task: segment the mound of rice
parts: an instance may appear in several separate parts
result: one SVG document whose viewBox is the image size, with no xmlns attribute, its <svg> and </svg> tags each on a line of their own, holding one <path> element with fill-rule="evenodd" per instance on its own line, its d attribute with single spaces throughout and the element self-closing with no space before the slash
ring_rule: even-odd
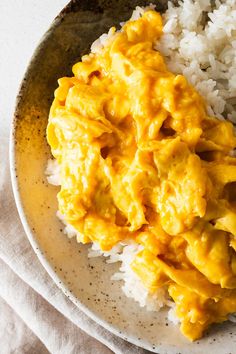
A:
<svg viewBox="0 0 236 354">
<path fill-rule="evenodd" d="M 164 32 L 161 41 L 157 43 L 155 48 L 165 57 L 169 70 L 177 74 L 183 74 L 188 80 L 206 100 L 208 114 L 216 116 L 220 119 L 229 119 L 236 124 L 236 114 L 234 110 L 236 103 L 236 0 L 216 1 L 213 6 L 211 0 L 201 0 L 197 1 L 183 0 L 177 8 L 169 1 L 167 10 L 163 16 L 164 24 Z M 104 252 L 99 249 L 98 245 L 94 243 L 89 252 L 88 257 L 94 257 L 103 256 L 107 258 L 107 263 L 120 262 L 119 272 L 114 274 L 112 278 L 123 282 L 122 289 L 127 297 L 131 297 L 148 310 L 157 311 L 164 306 L 169 306 L 169 320 L 178 323 L 174 311 L 174 304 L 169 298 L 165 288 L 160 289 L 152 295 L 145 289 L 137 275 L 132 270 L 130 265 L 135 256 L 143 247 L 131 240 L 127 240 L 117 245 L 109 252 Z M 60 172 L 56 160 L 50 160 L 46 170 L 49 184 L 60 185 Z M 108 33 L 103 35 L 91 45 L 91 52 L 95 53 L 100 51 L 112 37 L 115 29 L 111 28 Z M 64 230 L 68 237 L 77 237 L 77 231 L 70 225 L 66 223 L 58 211 L 58 216 L 66 226 Z M 147 8 L 136 7 L 131 17 L 132 21 L 139 18 L 145 10 L 156 8 L 151 4 Z M 231 315 L 229 320 L 236 321 L 235 317 Z"/>
<path fill-rule="evenodd" d="M 155 47 L 164 55 L 170 71 L 183 74 L 188 80 L 206 100 L 209 115 L 214 115 L 221 119 L 227 118 L 236 124 L 236 114 L 235 110 L 236 98 L 236 1 L 232 0 L 220 1 L 216 0 L 214 7 L 211 0 L 202 0 L 193 2 L 190 0 L 184 0 L 179 7 L 174 7 L 169 1 L 168 8 L 163 17 L 164 21 L 164 33 L 159 43 Z"/>
</svg>

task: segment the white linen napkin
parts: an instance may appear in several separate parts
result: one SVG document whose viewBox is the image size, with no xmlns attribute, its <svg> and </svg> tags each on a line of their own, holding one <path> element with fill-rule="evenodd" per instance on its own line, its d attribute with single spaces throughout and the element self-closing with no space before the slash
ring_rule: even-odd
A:
<svg viewBox="0 0 236 354">
<path fill-rule="evenodd" d="M 32 248 L 22 227 L 15 205 L 10 181 L 8 151 L 8 138 L 0 130 L 0 344 L 0 354 L 16 353 L 21 354 L 43 354 L 48 352 L 58 354 L 75 354 L 79 353 L 86 354 L 94 353 L 99 354 L 108 354 L 113 352 L 119 354 L 144 354 L 148 352 L 125 341 L 115 336 L 92 320 L 74 305 L 53 282 L 39 261 Z"/>
</svg>

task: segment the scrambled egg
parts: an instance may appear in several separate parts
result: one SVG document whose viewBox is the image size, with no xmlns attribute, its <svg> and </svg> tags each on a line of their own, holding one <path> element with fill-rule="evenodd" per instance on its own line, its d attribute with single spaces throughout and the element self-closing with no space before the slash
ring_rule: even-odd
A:
<svg viewBox="0 0 236 354">
<path fill-rule="evenodd" d="M 69 223 L 79 232 L 78 241 L 83 243 L 98 242 L 102 250 L 109 250 L 120 241 L 129 238 L 144 246 L 131 265 L 151 293 L 165 285 L 176 306 L 176 313 L 180 320 L 182 333 L 192 340 L 199 338 L 211 323 L 225 321 L 228 314 L 236 311 L 236 195 L 236 159 L 229 154 L 236 146 L 232 124 L 207 115 L 204 100 L 186 80 L 183 75 L 175 75 L 168 70 L 161 54 L 152 47 L 162 34 L 162 20 L 160 14 L 154 11 L 147 11 L 139 20 L 126 22 L 121 32 L 116 32 L 100 52 L 84 56 L 73 68 L 74 77 L 60 78 L 51 109 L 47 131 L 47 137 L 53 154 L 61 168 L 61 189 L 58 195 L 59 209 Z"/>
</svg>

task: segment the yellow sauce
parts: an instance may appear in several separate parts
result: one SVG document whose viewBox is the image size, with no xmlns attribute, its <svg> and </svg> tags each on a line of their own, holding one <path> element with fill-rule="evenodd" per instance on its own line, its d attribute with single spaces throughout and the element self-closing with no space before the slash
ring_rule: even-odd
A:
<svg viewBox="0 0 236 354">
<path fill-rule="evenodd" d="M 78 242 L 98 242 L 102 250 L 109 250 L 121 240 L 131 238 L 144 247 L 135 259 L 131 266 L 151 293 L 163 286 L 167 287 L 169 294 L 176 304 L 176 313 L 180 320 L 182 333 L 193 341 L 201 336 L 210 323 L 226 321 L 228 314 L 236 311 L 236 208 L 233 184 L 236 180 L 236 158 L 228 156 L 230 152 L 236 145 L 232 124 L 207 115 L 204 101 L 182 75 L 175 75 L 168 70 L 161 54 L 152 48 L 162 33 L 162 20 L 160 14 L 154 11 L 147 11 L 139 20 L 127 22 L 121 32 L 115 32 L 113 36 L 99 53 L 84 56 L 73 68 L 74 77 L 59 78 L 59 87 L 55 92 L 55 98 L 51 108 L 47 132 L 47 137 L 53 154 L 61 167 L 61 189 L 58 195 L 59 209 L 67 221 L 79 231 Z"/>
</svg>

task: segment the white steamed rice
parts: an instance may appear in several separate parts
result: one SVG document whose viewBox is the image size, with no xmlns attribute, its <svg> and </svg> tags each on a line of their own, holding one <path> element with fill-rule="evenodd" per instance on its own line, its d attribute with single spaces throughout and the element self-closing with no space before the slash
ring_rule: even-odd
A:
<svg viewBox="0 0 236 354">
<path fill-rule="evenodd" d="M 160 41 L 154 47 L 162 53 L 170 70 L 177 74 L 183 74 L 188 80 L 206 100 L 208 114 L 216 116 L 220 119 L 228 119 L 236 124 L 236 113 L 235 109 L 236 101 L 236 0 L 215 1 L 214 8 L 210 0 L 202 0 L 196 1 L 184 0 L 175 8 L 172 3 L 168 3 L 168 8 L 163 16 L 164 24 L 163 35 Z M 122 289 L 126 296 L 132 298 L 148 310 L 155 311 L 166 305 L 170 307 L 168 319 L 175 323 L 179 323 L 175 315 L 173 303 L 169 298 L 165 287 L 150 296 L 138 277 L 131 269 L 130 264 L 142 247 L 130 239 L 117 245 L 109 252 L 100 251 L 98 245 L 94 243 L 89 251 L 88 257 L 105 256 L 108 263 L 120 262 L 119 272 L 115 273 L 112 278 L 123 282 Z M 56 160 L 49 160 L 46 172 L 49 184 L 60 185 L 60 171 Z M 91 53 L 97 53 L 107 44 L 114 34 L 115 29 L 111 28 L 108 33 L 103 35 L 91 45 Z M 58 211 L 57 215 L 65 225 L 64 233 L 69 237 L 76 237 L 78 233 L 72 226 L 67 224 Z M 149 7 L 144 8 L 137 6 L 130 19 L 135 20 L 141 16 L 143 12 L 154 7 L 151 3 Z M 228 318 L 235 323 L 236 317 L 232 315 Z"/>
<path fill-rule="evenodd" d="M 221 119 L 226 118 L 236 123 L 236 114 L 235 110 L 236 98 L 236 0 L 216 1 L 213 9 L 211 6 L 212 1 L 208 0 L 202 0 L 193 2 L 189 0 L 185 0 L 178 8 L 169 3 L 168 9 L 164 15 L 164 33 L 159 43 L 155 47 L 165 56 L 169 69 L 175 73 L 182 73 L 206 100 L 209 115 L 214 115 Z"/>
</svg>

